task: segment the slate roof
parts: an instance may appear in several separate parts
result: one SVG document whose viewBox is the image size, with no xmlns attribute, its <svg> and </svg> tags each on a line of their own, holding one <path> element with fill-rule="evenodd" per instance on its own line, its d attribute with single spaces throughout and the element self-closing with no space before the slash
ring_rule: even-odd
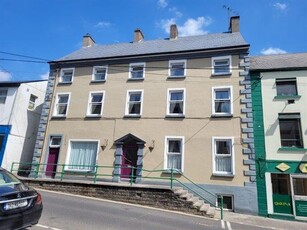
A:
<svg viewBox="0 0 307 230">
<path fill-rule="evenodd" d="M 120 57 L 142 55 L 156 54 L 178 52 L 188 51 L 209 49 L 229 47 L 244 46 L 249 46 L 239 32 L 234 33 L 221 33 L 201 35 L 195 36 L 179 37 L 173 40 L 168 39 L 152 40 L 144 41 L 133 43 L 122 43 L 107 45 L 96 45 L 89 47 L 82 48 L 72 53 L 57 60 L 58 61 L 66 61 L 86 59 L 107 58 Z"/>
<path fill-rule="evenodd" d="M 274 70 L 281 69 L 279 70 L 286 69 L 296 69 L 307 68 L 307 53 L 296 53 L 292 54 L 285 54 L 271 55 L 259 56 L 251 57 L 250 60 L 250 69 L 251 71 L 260 70 Z"/>
</svg>

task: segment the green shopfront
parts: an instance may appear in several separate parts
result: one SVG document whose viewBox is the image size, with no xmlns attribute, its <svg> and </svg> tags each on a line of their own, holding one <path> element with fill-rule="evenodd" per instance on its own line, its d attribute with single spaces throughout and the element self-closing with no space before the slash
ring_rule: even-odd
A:
<svg viewBox="0 0 307 230">
<path fill-rule="evenodd" d="M 268 216 L 283 218 L 303 220 L 307 221 L 307 162 L 289 162 L 267 161 L 266 163 L 267 169 L 265 175 L 266 184 L 267 192 L 267 206 Z"/>
</svg>

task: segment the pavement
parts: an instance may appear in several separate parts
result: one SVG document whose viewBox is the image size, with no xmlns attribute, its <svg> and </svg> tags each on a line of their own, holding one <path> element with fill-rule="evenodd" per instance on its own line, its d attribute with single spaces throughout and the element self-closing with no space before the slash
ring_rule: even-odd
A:
<svg viewBox="0 0 307 230">
<path fill-rule="evenodd" d="M 227 222 L 253 226 L 267 229 L 282 230 L 307 230 L 307 222 L 298 221 L 292 220 L 287 220 L 275 219 L 257 216 L 241 214 L 237 213 L 229 212 L 224 212 L 224 219 L 223 221 Z M 218 218 L 220 218 L 219 215 Z"/>
</svg>

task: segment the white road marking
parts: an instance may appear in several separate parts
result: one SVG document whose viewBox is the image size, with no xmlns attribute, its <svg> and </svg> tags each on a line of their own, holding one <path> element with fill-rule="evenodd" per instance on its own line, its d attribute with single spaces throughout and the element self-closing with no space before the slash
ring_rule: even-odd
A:
<svg viewBox="0 0 307 230">
<path fill-rule="evenodd" d="M 55 230 L 63 230 L 61 229 L 55 228 L 43 225 L 39 224 L 36 224 L 35 226 L 46 229 Z"/>
<path fill-rule="evenodd" d="M 229 221 L 226 222 L 228 229 L 228 230 L 232 230 L 231 225 Z"/>
<path fill-rule="evenodd" d="M 222 229 L 225 229 L 225 224 L 224 220 L 221 220 L 221 225 Z"/>
</svg>

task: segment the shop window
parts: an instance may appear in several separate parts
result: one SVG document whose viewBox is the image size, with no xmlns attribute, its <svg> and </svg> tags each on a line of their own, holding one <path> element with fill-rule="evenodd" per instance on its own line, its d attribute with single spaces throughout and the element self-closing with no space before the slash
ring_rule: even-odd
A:
<svg viewBox="0 0 307 230">
<path fill-rule="evenodd" d="M 294 195 L 303 196 L 307 196 L 307 178 L 293 178 L 293 183 Z"/>
</svg>

